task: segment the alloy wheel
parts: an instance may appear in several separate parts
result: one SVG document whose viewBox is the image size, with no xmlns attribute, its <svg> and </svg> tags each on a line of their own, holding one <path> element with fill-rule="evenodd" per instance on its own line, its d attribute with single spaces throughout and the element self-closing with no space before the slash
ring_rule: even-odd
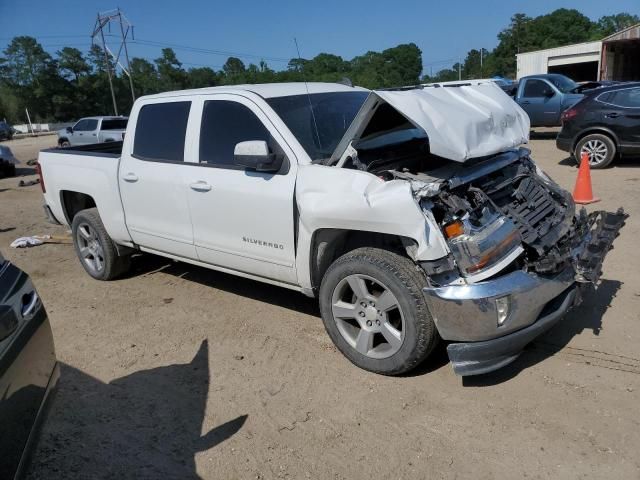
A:
<svg viewBox="0 0 640 480">
<path fill-rule="evenodd" d="M 104 250 L 96 233 L 92 226 L 87 223 L 82 223 L 77 227 L 76 239 L 80 254 L 81 259 L 87 267 L 94 273 L 99 274 L 105 269 L 105 263 Z"/>
<path fill-rule="evenodd" d="M 388 358 L 397 352 L 403 344 L 405 331 L 405 321 L 402 310 L 396 297 L 384 284 L 374 278 L 360 274 L 353 274 L 344 278 L 336 285 L 332 297 L 332 313 L 340 334 L 349 345 L 361 354 L 374 359 Z"/>
<path fill-rule="evenodd" d="M 600 140 L 595 139 L 587 141 L 582 147 L 581 150 L 581 154 L 586 153 L 589 155 L 589 161 L 590 165 L 597 165 L 605 161 L 608 155 L 608 146 L 604 142 Z"/>
</svg>

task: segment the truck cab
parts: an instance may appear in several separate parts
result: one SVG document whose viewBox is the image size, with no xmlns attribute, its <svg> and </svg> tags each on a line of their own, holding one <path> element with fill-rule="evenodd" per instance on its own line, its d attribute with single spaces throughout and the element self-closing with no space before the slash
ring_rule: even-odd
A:
<svg viewBox="0 0 640 480">
<path fill-rule="evenodd" d="M 516 93 L 515 100 L 529 116 L 532 127 L 546 127 L 561 126 L 561 113 L 578 102 L 584 95 L 573 92 L 579 86 L 566 76 L 558 74 L 544 74 L 524 77 L 520 79 Z"/>
<path fill-rule="evenodd" d="M 88 117 L 78 120 L 74 125 L 58 131 L 58 145 L 61 147 L 67 147 L 81 145 L 86 145 L 105 142 L 122 141 L 128 120 L 128 117 L 102 117 Z"/>
</svg>

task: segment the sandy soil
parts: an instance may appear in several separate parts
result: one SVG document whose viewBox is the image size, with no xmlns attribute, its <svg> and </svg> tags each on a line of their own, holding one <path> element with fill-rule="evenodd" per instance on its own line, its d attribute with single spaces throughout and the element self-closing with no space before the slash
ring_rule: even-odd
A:
<svg viewBox="0 0 640 480">
<path fill-rule="evenodd" d="M 7 257 L 32 275 L 49 312 L 62 369 L 60 384 L 29 472 L 30 478 L 321 478 L 344 479 L 395 478 L 640 478 L 640 313 L 640 282 L 637 246 L 640 235 L 640 160 L 628 160 L 604 171 L 592 171 L 595 192 L 603 199 L 596 207 L 614 209 L 622 205 L 632 214 L 607 261 L 600 290 L 529 348 L 513 365 L 493 374 L 463 380 L 452 373 L 442 349 L 418 371 L 402 378 L 385 378 L 355 368 L 336 351 L 325 334 L 315 302 L 297 293 L 151 256 L 137 257 L 130 277 L 109 283 L 96 282 L 85 274 L 69 245 L 46 245 L 26 250 L 9 249 L 8 244 L 18 236 L 65 232 L 44 222 L 40 186 L 18 188 L 18 179 L 0 179 L 0 248 Z M 577 169 L 555 146 L 552 133 L 536 135 L 531 146 L 537 162 L 564 187 L 572 189 Z M 18 159 L 35 158 L 37 150 L 55 142 L 54 136 L 8 142 Z"/>
</svg>

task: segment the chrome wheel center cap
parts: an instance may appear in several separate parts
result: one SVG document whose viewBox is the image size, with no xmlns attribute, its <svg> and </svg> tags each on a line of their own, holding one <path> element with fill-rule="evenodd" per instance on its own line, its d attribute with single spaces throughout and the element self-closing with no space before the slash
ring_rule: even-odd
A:
<svg viewBox="0 0 640 480">
<path fill-rule="evenodd" d="M 373 321 L 377 320 L 377 311 L 374 307 L 370 306 L 369 306 L 365 308 L 365 316 L 366 320 Z"/>
</svg>

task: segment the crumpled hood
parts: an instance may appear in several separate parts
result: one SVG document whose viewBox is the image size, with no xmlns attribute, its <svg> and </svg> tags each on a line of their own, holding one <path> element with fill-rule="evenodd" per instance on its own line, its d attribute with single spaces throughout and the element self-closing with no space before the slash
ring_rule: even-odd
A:
<svg viewBox="0 0 640 480">
<path fill-rule="evenodd" d="M 428 136 L 430 153 L 454 161 L 463 162 L 469 159 L 487 156 L 503 152 L 528 142 L 529 138 L 530 122 L 527 113 L 493 82 L 426 86 L 407 90 L 384 90 L 372 91 L 333 154 L 331 160 L 336 161 L 340 158 L 350 145 L 357 149 L 357 144 L 376 110 L 384 103 L 388 103 Z"/>
</svg>

